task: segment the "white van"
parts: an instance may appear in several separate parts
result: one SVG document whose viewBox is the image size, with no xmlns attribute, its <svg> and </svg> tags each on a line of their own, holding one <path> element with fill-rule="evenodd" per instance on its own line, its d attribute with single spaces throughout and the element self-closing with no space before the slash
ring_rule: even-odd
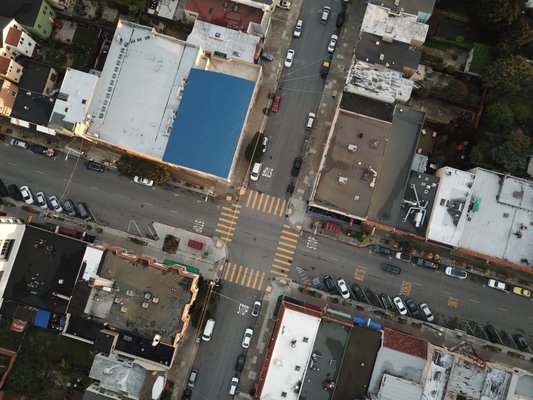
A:
<svg viewBox="0 0 533 400">
<path fill-rule="evenodd" d="M 204 330 L 202 335 L 202 339 L 205 341 L 210 341 L 214 328 L 215 324 L 215 320 L 211 318 L 209 319 L 208 319 L 205 325 Z"/>
<path fill-rule="evenodd" d="M 261 171 L 262 167 L 262 163 L 256 162 L 253 167 L 251 172 L 250 179 L 253 181 L 257 181 L 259 178 Z"/>
</svg>

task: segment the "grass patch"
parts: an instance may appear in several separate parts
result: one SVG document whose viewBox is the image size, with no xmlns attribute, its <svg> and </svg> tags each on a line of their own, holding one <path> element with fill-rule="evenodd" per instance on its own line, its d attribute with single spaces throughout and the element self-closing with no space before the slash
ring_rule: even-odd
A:
<svg viewBox="0 0 533 400">
<path fill-rule="evenodd" d="M 422 63 L 428 63 L 441 64 L 445 61 L 443 59 L 437 56 L 423 52 L 422 51 L 421 62 Z"/>
<path fill-rule="evenodd" d="M 472 44 L 468 43 L 461 42 L 461 40 L 451 40 L 441 36 L 431 36 L 426 40 L 424 45 L 430 47 L 446 51 L 450 48 L 456 48 L 469 51 L 472 47 Z"/>
<path fill-rule="evenodd" d="M 82 53 L 80 54 L 75 54 L 73 59 L 72 68 L 83 71 L 88 69 L 88 65 L 90 55 L 86 53 Z"/>
<path fill-rule="evenodd" d="M 470 71 L 477 74 L 482 75 L 484 74 L 488 66 L 492 61 L 493 58 L 492 53 L 492 47 L 482 43 L 474 43 L 474 53 L 472 61 L 470 65 Z"/>
<path fill-rule="evenodd" d="M 98 33 L 91 29 L 86 28 L 78 26 L 74 35 L 73 43 L 79 45 L 83 47 L 92 47 L 97 39 Z"/>
<path fill-rule="evenodd" d="M 469 15 L 472 8 L 473 2 L 472 0 L 463 0 L 459 1 L 455 0 L 440 0 L 436 6 L 437 9 L 449 11 L 467 16 Z"/>
</svg>

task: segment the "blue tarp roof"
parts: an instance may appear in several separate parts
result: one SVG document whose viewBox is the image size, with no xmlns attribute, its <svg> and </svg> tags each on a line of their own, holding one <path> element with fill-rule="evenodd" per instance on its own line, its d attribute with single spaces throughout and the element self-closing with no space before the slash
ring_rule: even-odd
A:
<svg viewBox="0 0 533 400">
<path fill-rule="evenodd" d="M 41 328 L 47 329 L 51 315 L 51 313 L 47 311 L 43 310 L 38 310 L 35 317 L 34 321 L 34 325 Z"/>
<path fill-rule="evenodd" d="M 211 174 L 225 179 L 229 178 L 229 174 L 246 115 L 252 98 L 255 82 L 248 80 L 211 71 L 192 69 L 190 73 L 172 129 L 171 135 L 163 157 L 163 161 Z"/>
</svg>

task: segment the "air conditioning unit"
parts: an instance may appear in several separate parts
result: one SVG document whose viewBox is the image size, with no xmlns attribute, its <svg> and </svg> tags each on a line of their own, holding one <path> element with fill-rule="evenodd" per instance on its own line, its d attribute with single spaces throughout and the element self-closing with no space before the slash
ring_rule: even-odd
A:
<svg viewBox="0 0 533 400">
<path fill-rule="evenodd" d="M 356 152 L 358 147 L 357 146 L 357 145 L 352 144 L 348 144 L 348 151 L 352 152 Z"/>
<path fill-rule="evenodd" d="M 338 179 L 339 183 L 344 184 L 346 184 L 348 182 L 348 178 L 341 176 L 340 175 Z"/>
<path fill-rule="evenodd" d="M 383 53 L 379 55 L 379 60 L 383 61 L 385 57 L 385 56 Z"/>
</svg>

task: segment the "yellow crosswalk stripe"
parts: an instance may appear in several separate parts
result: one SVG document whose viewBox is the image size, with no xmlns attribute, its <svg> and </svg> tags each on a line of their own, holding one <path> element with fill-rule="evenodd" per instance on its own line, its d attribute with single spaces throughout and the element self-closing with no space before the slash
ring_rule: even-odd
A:
<svg viewBox="0 0 533 400">
<path fill-rule="evenodd" d="M 249 191 L 248 194 L 245 207 L 248 208 L 252 198 L 253 191 Z"/>
<path fill-rule="evenodd" d="M 242 266 L 239 266 L 238 271 L 236 278 L 234 282 L 237 283 L 238 283 L 242 270 Z"/>
<path fill-rule="evenodd" d="M 248 271 L 248 267 L 245 267 L 242 279 L 240 285 L 244 285 Z"/>
<path fill-rule="evenodd" d="M 268 211 L 268 214 L 271 214 L 272 213 L 272 209 L 274 204 L 276 200 L 277 199 L 273 196 L 272 196 L 270 204 Z"/>
<path fill-rule="evenodd" d="M 278 198 L 276 204 L 274 211 L 274 215 L 277 215 L 278 209 L 281 199 L 282 198 Z"/>
<path fill-rule="evenodd" d="M 282 226 L 286 229 L 291 229 L 293 228 L 289 225 L 285 224 Z"/>
<path fill-rule="evenodd" d="M 274 261 L 281 264 L 289 266 L 293 265 L 292 264 L 292 258 L 288 260 L 283 260 L 276 258 L 274 258 Z"/>
<path fill-rule="evenodd" d="M 219 233 L 223 235 L 233 236 L 234 234 L 234 232 L 226 231 L 218 229 L 215 229 L 215 232 Z"/>
<path fill-rule="evenodd" d="M 286 199 L 283 199 L 282 205 L 281 205 L 279 213 L 279 216 L 282 217 L 284 213 L 286 201 Z"/>
<path fill-rule="evenodd" d="M 231 263 L 228 263 L 226 267 L 225 273 L 224 276 L 224 278 L 222 279 L 227 280 L 228 275 L 231 268 Z"/>
<path fill-rule="evenodd" d="M 255 192 L 254 195 L 254 197 L 251 208 L 254 209 L 255 209 L 255 205 L 257 200 L 258 194 L 258 192 Z"/>
<path fill-rule="evenodd" d="M 237 222 L 237 221 L 233 219 L 229 220 L 224 218 L 219 218 L 218 222 L 223 222 L 231 224 L 236 224 Z"/>
<path fill-rule="evenodd" d="M 284 272 L 290 269 L 286 266 L 282 265 L 278 265 L 274 263 L 271 264 L 272 268 L 276 268 L 282 270 L 280 271 Z"/>
<path fill-rule="evenodd" d="M 233 207 L 236 209 L 242 208 L 242 205 L 235 203 L 233 203 L 232 206 Z M 239 212 L 238 210 L 235 211 Z"/>
<path fill-rule="evenodd" d="M 222 240 L 226 242 L 232 242 L 232 239 L 228 237 L 223 237 Z"/>
<path fill-rule="evenodd" d="M 278 253 L 275 253 L 275 256 L 278 257 L 286 258 L 287 259 L 292 260 L 292 256 L 290 255 Z"/>
<path fill-rule="evenodd" d="M 272 198 L 268 195 L 266 195 L 265 200 L 263 207 L 262 212 L 266 212 L 269 201 L 270 198 Z"/>
<path fill-rule="evenodd" d="M 291 243 L 281 242 L 283 241 L 278 241 L 278 245 L 283 246 L 287 248 L 293 249 L 296 248 L 296 245 Z"/>
<path fill-rule="evenodd" d="M 232 219 L 236 218 L 236 217 L 233 213 L 231 214 L 225 212 L 221 212 L 220 215 L 221 216 L 228 217 Z"/>
<path fill-rule="evenodd" d="M 280 239 L 282 239 L 290 241 L 296 243 L 298 242 L 298 240 L 294 238 L 285 236 L 280 236 Z"/>
<path fill-rule="evenodd" d="M 296 237 L 300 237 L 300 232 L 293 232 L 285 230 L 282 230 L 282 233 L 290 235 Z"/>
<path fill-rule="evenodd" d="M 288 248 L 281 247 L 277 247 L 276 250 L 284 252 L 291 254 L 295 254 L 295 251 L 287 249 Z M 294 246 L 291 248 L 295 248 L 297 246 Z"/>
<path fill-rule="evenodd" d="M 252 288 L 255 289 L 256 287 L 257 282 L 259 277 L 259 271 L 256 271 L 255 277 L 253 283 Z"/>
<path fill-rule="evenodd" d="M 259 286 L 258 285 L 257 290 L 261 291 L 262 290 L 263 282 L 265 275 L 265 273 L 263 272 L 260 279 Z"/>
<path fill-rule="evenodd" d="M 270 272 L 276 275 L 282 276 L 283 277 L 287 277 L 288 275 L 284 273 L 279 272 L 274 270 L 271 270 Z"/>
<path fill-rule="evenodd" d="M 227 229 L 229 231 L 234 231 L 236 228 L 232 226 L 228 226 L 220 223 L 217 223 L 217 227 L 219 227 L 223 229 Z"/>
<path fill-rule="evenodd" d="M 252 273 L 254 272 L 253 269 L 250 269 L 250 272 L 247 283 L 246 282 L 246 287 L 250 287 L 250 284 L 252 280 L 254 274 Z"/>
<path fill-rule="evenodd" d="M 234 212 L 239 213 L 240 211 L 235 209 L 232 207 L 222 206 L 222 210 L 227 211 L 233 214 Z"/>
<path fill-rule="evenodd" d="M 259 199 L 258 205 L 257 206 L 257 210 L 260 210 L 261 209 L 261 205 L 264 197 L 264 193 L 261 193 Z"/>
<path fill-rule="evenodd" d="M 236 264 L 235 264 L 232 270 L 230 279 L 228 280 L 231 282 L 233 282 L 233 278 L 236 270 Z"/>
</svg>

